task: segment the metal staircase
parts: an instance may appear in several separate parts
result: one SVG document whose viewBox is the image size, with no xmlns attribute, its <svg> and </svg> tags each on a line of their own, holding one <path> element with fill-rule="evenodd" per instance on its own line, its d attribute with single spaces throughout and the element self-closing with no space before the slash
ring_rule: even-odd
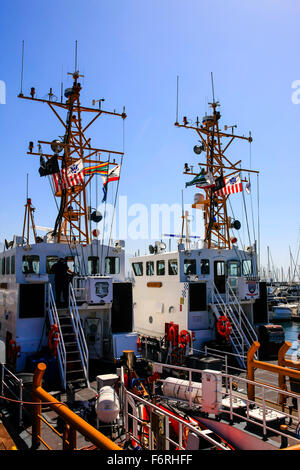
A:
<svg viewBox="0 0 300 470">
<path fill-rule="evenodd" d="M 68 308 L 57 308 L 50 282 L 48 285 L 48 310 L 50 325 L 56 323 L 59 330 L 59 339 L 57 351 L 57 359 L 63 388 L 66 390 L 69 385 L 78 386 L 89 386 L 88 373 L 88 351 L 74 294 L 73 287 L 69 283 L 69 303 Z"/>
<path fill-rule="evenodd" d="M 213 286 L 210 307 L 217 319 L 223 315 L 229 319 L 232 329 L 229 338 L 234 351 L 237 355 L 237 359 L 240 366 L 245 369 L 247 368 L 246 359 L 247 352 L 254 341 L 257 341 L 257 336 L 255 331 L 248 319 L 239 301 L 228 282 L 227 281 L 226 290 L 226 299 L 220 294 L 214 283 Z"/>
</svg>

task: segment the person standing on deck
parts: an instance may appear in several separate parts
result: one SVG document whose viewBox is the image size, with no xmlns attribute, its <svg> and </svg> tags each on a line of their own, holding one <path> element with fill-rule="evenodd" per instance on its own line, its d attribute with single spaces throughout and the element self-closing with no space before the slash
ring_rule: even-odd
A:
<svg viewBox="0 0 300 470">
<path fill-rule="evenodd" d="M 51 272 L 54 273 L 55 278 L 54 279 L 55 285 L 56 301 L 57 307 L 67 307 L 68 305 L 69 284 L 70 274 L 73 274 L 68 267 L 67 258 L 60 258 L 52 267 Z M 61 295 L 63 295 L 63 303 L 61 303 Z"/>
</svg>

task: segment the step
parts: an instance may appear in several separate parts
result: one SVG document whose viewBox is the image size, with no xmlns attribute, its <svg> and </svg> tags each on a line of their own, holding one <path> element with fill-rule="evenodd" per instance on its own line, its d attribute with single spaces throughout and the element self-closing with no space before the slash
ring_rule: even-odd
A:
<svg viewBox="0 0 300 470">
<path fill-rule="evenodd" d="M 70 380 L 70 376 L 75 375 L 74 380 L 77 379 L 81 378 L 84 379 L 85 377 L 83 369 L 79 370 L 67 371 L 66 374 L 66 378 Z"/>
<path fill-rule="evenodd" d="M 71 380 L 67 380 L 67 384 L 83 384 L 81 385 L 86 386 L 86 380 L 85 378 L 83 379 L 77 379 Z"/>
<path fill-rule="evenodd" d="M 64 332 L 63 334 L 64 338 L 66 336 L 72 336 L 76 337 L 76 335 L 74 331 L 69 331 L 71 332 Z"/>
<path fill-rule="evenodd" d="M 81 364 L 82 363 L 81 359 L 76 359 L 78 360 L 70 360 L 68 361 L 67 359 L 66 364 L 70 364 L 79 363 Z"/>
<path fill-rule="evenodd" d="M 71 341 L 67 342 L 64 342 L 65 347 L 70 346 L 76 346 L 76 349 L 78 349 L 78 345 L 77 342 Z M 69 352 L 68 350 L 67 352 Z"/>
</svg>

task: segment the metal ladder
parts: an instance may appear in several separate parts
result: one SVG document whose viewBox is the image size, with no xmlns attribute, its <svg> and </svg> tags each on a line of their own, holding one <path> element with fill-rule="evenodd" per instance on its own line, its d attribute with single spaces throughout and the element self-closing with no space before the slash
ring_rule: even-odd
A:
<svg viewBox="0 0 300 470">
<path fill-rule="evenodd" d="M 233 348 L 234 352 L 238 355 L 237 358 L 239 365 L 245 370 L 247 366 L 245 357 L 249 348 L 256 339 L 257 341 L 257 336 L 244 311 L 239 301 L 233 292 L 230 285 L 227 283 L 228 290 L 227 301 L 224 300 L 213 282 L 212 293 L 212 302 L 209 304 L 214 314 L 217 319 L 223 315 L 229 319 L 232 329 L 229 338 Z"/>
<path fill-rule="evenodd" d="M 60 374 L 62 386 L 66 390 L 69 385 L 90 386 L 88 376 L 88 350 L 78 310 L 72 285 L 69 283 L 69 303 L 68 308 L 57 309 L 51 284 L 49 282 L 48 287 L 48 312 L 50 325 L 57 324 L 59 331 L 59 339 L 57 350 L 57 358 Z"/>
</svg>

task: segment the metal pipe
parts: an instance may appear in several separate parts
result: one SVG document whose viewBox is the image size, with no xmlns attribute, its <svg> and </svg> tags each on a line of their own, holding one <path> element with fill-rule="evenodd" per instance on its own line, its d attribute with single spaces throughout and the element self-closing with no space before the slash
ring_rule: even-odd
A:
<svg viewBox="0 0 300 470">
<path fill-rule="evenodd" d="M 258 341 L 254 341 L 247 353 L 247 376 L 248 380 L 254 381 L 254 371 L 256 368 L 276 373 L 282 376 L 286 376 L 298 379 L 300 380 L 300 371 L 282 366 L 271 364 L 253 359 L 255 354 L 261 345 Z M 255 395 L 254 390 L 255 384 L 248 384 L 248 398 L 253 401 Z M 287 345 L 291 343 L 287 343 Z"/>
<path fill-rule="evenodd" d="M 104 435 L 97 430 L 68 408 L 66 404 L 58 404 L 56 399 L 41 387 L 42 379 L 46 369 L 46 365 L 43 363 L 39 363 L 34 374 L 33 385 L 33 391 L 36 401 L 42 402 L 41 400 L 48 402 L 50 407 L 54 411 L 60 416 L 73 428 L 89 439 L 94 444 L 101 449 L 108 450 L 123 450 Z M 41 404 L 35 405 L 35 410 L 33 428 L 33 433 L 32 437 L 34 442 L 36 442 L 40 436 L 41 426 L 41 422 L 37 415 L 41 413 Z"/>
</svg>

